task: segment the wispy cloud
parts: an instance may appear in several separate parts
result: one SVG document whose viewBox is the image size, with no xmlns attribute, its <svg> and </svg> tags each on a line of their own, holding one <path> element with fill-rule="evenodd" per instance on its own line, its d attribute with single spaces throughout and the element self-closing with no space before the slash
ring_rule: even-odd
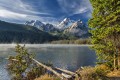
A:
<svg viewBox="0 0 120 80">
<path fill-rule="evenodd" d="M 54 23 L 63 18 L 67 16 L 69 17 L 70 16 L 77 14 L 83 14 L 87 12 L 90 12 L 91 8 L 91 6 L 89 0 L 0 0 L 0 19 L 4 20 L 13 21 L 20 21 L 20 20 L 24 22 L 24 21 L 29 20 L 35 19 L 40 20 L 44 22 L 52 22 Z M 90 13 L 87 13 L 86 16 L 90 17 Z"/>
<path fill-rule="evenodd" d="M 12 21 L 20 20 L 24 22 L 24 21 L 31 20 L 38 20 L 42 21 L 46 23 L 48 22 L 52 22 L 54 24 L 56 20 L 56 18 L 50 17 L 46 17 L 38 16 L 34 15 L 24 14 L 13 12 L 6 10 L 0 10 L 0 18 L 7 19 L 9 20 L 12 19 Z"/>
<path fill-rule="evenodd" d="M 0 17 L 7 18 L 17 19 L 22 18 L 26 18 L 28 16 L 26 14 L 22 14 L 14 12 L 13 12 L 6 10 L 0 10 Z"/>
<path fill-rule="evenodd" d="M 27 10 L 28 11 L 32 9 L 29 5 L 25 4 L 20 0 L 0 0 L 0 7 L 3 8 L 8 9 L 12 11 L 16 11 L 19 10 L 23 12 Z M 29 9 L 26 8 L 30 7 L 29 8 Z"/>
<path fill-rule="evenodd" d="M 79 14 L 87 12 L 89 10 L 85 7 L 78 9 L 76 11 L 75 10 L 73 14 Z"/>
<path fill-rule="evenodd" d="M 90 3 L 89 0 L 58 0 L 59 4 L 63 10 L 65 12 L 69 15 L 79 14 L 84 13 L 88 11 L 92 11 L 92 8 Z"/>
</svg>

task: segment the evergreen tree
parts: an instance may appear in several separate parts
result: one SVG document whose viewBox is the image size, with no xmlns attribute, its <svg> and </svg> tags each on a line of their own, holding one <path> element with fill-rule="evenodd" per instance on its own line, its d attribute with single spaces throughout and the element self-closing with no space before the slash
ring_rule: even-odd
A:
<svg viewBox="0 0 120 80">
<path fill-rule="evenodd" d="M 93 10 L 92 17 L 89 21 L 89 25 L 92 30 L 90 31 L 92 34 L 92 44 L 95 46 L 93 47 L 96 51 L 99 59 L 101 62 L 101 60 L 105 62 L 111 66 L 113 65 L 114 69 L 119 68 L 120 68 L 120 0 L 90 0 L 91 4 L 92 2 Z"/>
<path fill-rule="evenodd" d="M 12 80 L 33 80 L 38 77 L 39 77 L 44 74 L 46 73 L 46 69 L 45 69 L 42 67 L 33 62 L 32 58 L 33 58 L 32 54 L 29 54 L 26 48 L 24 47 L 26 46 L 22 46 L 18 45 L 15 47 L 16 55 L 17 56 L 10 56 L 8 60 L 9 60 L 7 67 L 9 72 L 11 73 Z"/>
</svg>

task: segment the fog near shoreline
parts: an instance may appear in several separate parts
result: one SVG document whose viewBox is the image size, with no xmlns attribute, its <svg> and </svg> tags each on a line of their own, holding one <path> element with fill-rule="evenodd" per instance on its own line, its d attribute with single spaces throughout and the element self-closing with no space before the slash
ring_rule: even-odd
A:
<svg viewBox="0 0 120 80">
<path fill-rule="evenodd" d="M 85 44 L 19 44 L 19 45 L 23 46 L 24 45 L 29 48 L 30 47 L 73 47 L 82 46 L 80 47 L 84 46 L 82 47 L 87 46 L 91 46 L 93 45 Z M 14 48 L 17 44 L 0 44 L 0 48 L 4 47 L 5 48 Z"/>
</svg>

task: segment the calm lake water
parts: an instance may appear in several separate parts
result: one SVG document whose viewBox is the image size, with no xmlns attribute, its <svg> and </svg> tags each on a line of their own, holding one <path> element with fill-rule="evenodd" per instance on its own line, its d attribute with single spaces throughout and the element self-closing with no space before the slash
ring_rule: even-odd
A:
<svg viewBox="0 0 120 80">
<path fill-rule="evenodd" d="M 35 53 L 36 57 L 35 57 L 38 61 L 45 62 L 50 62 L 54 65 L 53 66 L 61 68 L 66 69 L 73 71 L 75 71 L 82 66 L 94 66 L 96 61 L 96 56 L 94 51 L 90 49 L 88 45 L 82 45 L 84 46 L 76 45 L 58 45 L 44 44 L 40 44 L 34 45 L 36 44 L 32 45 L 28 44 L 26 46 L 29 52 Z M 6 58 L 10 55 L 14 55 L 16 54 L 14 49 L 15 45 L 13 44 L 0 44 L 0 80 L 10 80 L 8 73 L 7 73 L 6 69 L 4 69 L 7 63 L 7 60 L 4 58 Z"/>
</svg>

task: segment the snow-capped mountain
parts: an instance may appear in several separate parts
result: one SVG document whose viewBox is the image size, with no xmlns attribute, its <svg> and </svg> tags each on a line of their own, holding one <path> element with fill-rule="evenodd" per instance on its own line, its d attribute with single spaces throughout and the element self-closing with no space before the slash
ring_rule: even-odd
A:
<svg viewBox="0 0 120 80">
<path fill-rule="evenodd" d="M 88 32 L 88 27 L 86 27 L 86 25 L 80 20 L 75 21 L 70 19 L 71 18 L 64 18 L 66 19 L 62 19 L 64 20 L 60 22 L 61 23 L 57 25 L 57 28 L 56 26 L 49 23 L 45 24 L 38 20 L 36 20 L 28 21 L 24 24 L 36 27 L 41 30 L 47 32 L 52 32 L 52 33 L 56 32 L 60 32 L 64 34 L 70 34 L 80 37 L 83 35 L 87 34 Z"/>
<path fill-rule="evenodd" d="M 57 26 L 59 29 L 63 30 L 67 28 L 72 25 L 75 21 L 71 20 L 69 19 L 71 18 L 65 18 L 64 20 L 60 22 Z"/>
<path fill-rule="evenodd" d="M 39 29 L 45 24 L 38 20 L 32 20 L 30 21 L 26 21 L 25 25 L 33 26 L 38 28 Z"/>
<path fill-rule="evenodd" d="M 64 33 L 68 33 L 73 34 L 80 37 L 81 36 L 88 33 L 88 27 L 86 27 L 84 23 L 80 20 L 79 20 L 75 22 L 70 26 L 68 28 L 64 30 Z"/>
<path fill-rule="evenodd" d="M 39 29 L 46 32 L 51 32 L 57 29 L 53 26 L 53 25 L 48 23 L 46 24 L 45 24 L 38 20 L 31 20 L 33 21 L 28 21 L 24 24 L 27 25 L 37 27 Z"/>
</svg>

